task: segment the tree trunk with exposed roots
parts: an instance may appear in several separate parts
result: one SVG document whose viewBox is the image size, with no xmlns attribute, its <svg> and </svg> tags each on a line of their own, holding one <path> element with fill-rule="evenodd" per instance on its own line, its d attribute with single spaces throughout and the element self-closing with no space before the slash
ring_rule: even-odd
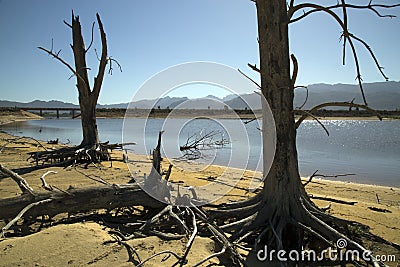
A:
<svg viewBox="0 0 400 267">
<path fill-rule="evenodd" d="M 59 56 L 60 52 L 56 53 L 53 51 L 53 47 L 49 50 L 42 47 L 37 47 L 57 59 L 69 69 L 77 79 L 77 86 L 79 97 L 79 101 L 83 134 L 83 138 L 80 147 L 87 149 L 91 149 L 99 145 L 99 140 L 96 119 L 96 106 L 100 92 L 107 64 L 111 59 L 107 57 L 107 43 L 106 36 L 99 14 L 96 14 L 97 22 L 99 28 L 102 48 L 101 55 L 99 59 L 99 63 L 97 75 L 94 79 L 94 84 L 92 89 L 90 86 L 88 75 L 88 69 L 86 62 L 86 55 L 93 42 L 93 36 L 94 22 L 92 28 L 92 39 L 88 48 L 85 47 L 79 16 L 75 16 L 72 11 L 72 24 L 64 23 L 71 28 L 73 41 L 71 46 L 74 56 L 74 68 Z"/>
<path fill-rule="evenodd" d="M 325 245 L 318 247 L 322 251 L 328 247 L 335 248 L 337 240 L 344 240 L 347 245 L 346 249 L 357 250 L 360 254 L 368 252 L 364 247 L 338 231 L 333 226 L 338 227 L 348 233 L 349 225 L 357 225 L 357 223 L 336 218 L 326 213 L 312 202 L 308 196 L 301 181 L 298 168 L 298 158 L 296 144 L 296 130 L 298 126 L 295 121 L 293 107 L 295 80 L 297 73 L 297 61 L 292 58 L 294 67 L 292 78 L 290 74 L 290 64 L 288 26 L 291 22 L 290 13 L 301 8 L 293 6 L 294 1 L 290 2 L 289 12 L 286 0 L 256 0 L 258 24 L 260 67 L 250 66 L 261 74 L 261 91 L 272 112 L 276 133 L 276 148 L 273 162 L 270 169 L 265 161 L 264 168 L 264 186 L 261 192 L 255 196 L 243 202 L 232 203 L 220 206 L 218 210 L 211 211 L 211 217 L 215 219 L 228 219 L 235 217 L 236 221 L 220 226 L 224 231 L 233 233 L 229 240 L 233 242 L 244 239 L 250 236 L 256 240 L 255 246 L 256 252 L 265 245 L 276 251 L 284 249 L 286 257 L 289 252 L 295 250 L 301 255 L 302 250 L 306 247 L 305 237 L 307 234 L 309 240 L 317 240 Z M 267 110 L 263 102 L 263 152 L 264 160 L 269 157 L 270 150 L 267 144 L 270 137 L 267 133 L 268 122 Z M 378 261 L 371 255 L 366 261 L 378 267 Z M 292 265 L 299 262 L 289 260 L 283 265 Z M 348 106 L 355 105 L 352 103 L 338 103 Z M 276 261 L 276 257 L 268 260 Z M 366 105 L 361 108 L 369 109 Z M 327 11 L 318 6 L 323 11 Z"/>
<path fill-rule="evenodd" d="M 76 78 L 77 76 L 77 86 L 79 94 L 79 101 L 81 112 L 81 116 L 83 135 L 83 139 L 81 145 L 83 147 L 89 147 L 96 146 L 99 142 L 95 110 L 101 87 L 107 62 L 107 48 L 106 37 L 101 20 L 98 14 L 96 14 L 101 36 L 102 46 L 102 52 L 100 60 L 98 74 L 95 80 L 93 90 L 90 89 L 90 86 L 87 72 L 88 68 L 86 64 L 86 54 L 87 50 L 85 46 L 81 31 L 81 26 L 79 20 L 79 16 L 75 16 L 72 13 L 72 31 L 73 43 L 72 47 L 74 55 Z"/>
<path fill-rule="evenodd" d="M 296 144 L 296 133 L 293 109 L 294 92 L 289 72 L 290 68 L 287 7 L 286 1 L 278 0 L 257 1 L 257 11 L 259 35 L 260 67 L 262 93 L 270 107 L 275 121 L 276 133 L 276 147 L 274 160 L 269 171 L 264 170 L 265 178 L 263 192 L 262 207 L 255 220 L 254 225 L 264 224 L 275 229 L 278 236 L 282 236 L 282 244 L 274 244 L 278 247 L 282 246 L 286 249 L 301 249 L 302 231 L 290 221 L 301 209 L 300 198 L 306 197 L 299 175 Z M 265 148 L 264 154 L 269 151 Z"/>
</svg>

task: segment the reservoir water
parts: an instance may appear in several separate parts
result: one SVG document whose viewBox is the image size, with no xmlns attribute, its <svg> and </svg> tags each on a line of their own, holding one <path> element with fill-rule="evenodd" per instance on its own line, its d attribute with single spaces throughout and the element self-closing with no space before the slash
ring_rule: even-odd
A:
<svg viewBox="0 0 400 267">
<path fill-rule="evenodd" d="M 330 133 L 329 137 L 316 121 L 304 121 L 298 130 L 297 140 L 300 174 L 304 176 L 309 176 L 317 169 L 321 174 L 330 175 L 353 174 L 346 176 L 341 176 L 330 179 L 344 181 L 400 187 L 400 120 L 387 120 L 383 121 L 369 120 L 328 120 L 323 122 Z M 173 158 L 182 156 L 179 146 L 185 144 L 186 140 L 195 133 L 204 134 L 211 132 L 217 132 L 215 140 L 222 138 L 231 142 L 218 150 L 210 149 L 202 150 L 202 162 L 261 171 L 261 133 L 259 129 L 260 121 L 254 121 L 245 125 L 241 120 L 227 119 L 220 120 L 200 119 L 191 120 L 183 119 L 150 119 L 130 118 L 126 120 L 122 119 L 100 119 L 98 121 L 99 134 L 101 141 L 110 141 L 111 143 L 134 142 L 138 144 L 130 147 L 134 153 L 147 154 L 155 147 L 159 130 L 165 130 L 163 137 L 163 153 L 167 156 Z M 0 126 L 1 130 L 17 136 L 30 136 L 40 140 L 52 140 L 58 138 L 63 143 L 79 144 L 81 140 L 81 120 L 63 119 L 47 119 L 34 121 L 18 122 Z"/>
</svg>

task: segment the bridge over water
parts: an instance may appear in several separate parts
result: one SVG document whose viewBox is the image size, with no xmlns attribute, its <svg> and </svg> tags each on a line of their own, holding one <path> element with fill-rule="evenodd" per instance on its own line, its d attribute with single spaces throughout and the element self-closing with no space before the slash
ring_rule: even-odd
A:
<svg viewBox="0 0 400 267">
<path fill-rule="evenodd" d="M 76 117 L 80 116 L 80 113 L 76 114 L 79 110 L 80 112 L 80 108 L 58 108 L 40 107 L 25 107 L 20 109 L 27 111 L 39 111 L 39 115 L 42 116 L 43 116 L 43 111 L 55 111 L 56 113 L 56 117 L 59 118 L 60 116 L 60 111 L 70 111 L 72 115 L 72 118 L 76 118 Z"/>
</svg>

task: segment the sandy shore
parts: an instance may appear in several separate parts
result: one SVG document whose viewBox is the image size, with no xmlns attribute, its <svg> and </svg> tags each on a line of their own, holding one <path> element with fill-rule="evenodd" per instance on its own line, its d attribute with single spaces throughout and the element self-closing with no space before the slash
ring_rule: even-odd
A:
<svg viewBox="0 0 400 267">
<path fill-rule="evenodd" d="M 25 111 L 21 110 L 16 111 L 9 109 L 11 110 L 4 110 L 0 112 L 0 125 L 9 123 L 17 121 L 36 120 L 43 119 L 41 116 Z"/>
<path fill-rule="evenodd" d="M 9 238 L 0 241 L 0 266 L 80 266 L 84 265 L 107 266 L 132 266 L 125 247 L 117 243 L 111 243 L 115 239 L 108 233 L 109 227 L 106 223 L 85 222 L 81 223 L 61 224 L 47 228 L 28 236 Z M 330 213 L 338 217 L 363 223 L 371 228 L 371 232 L 389 241 L 400 243 L 400 188 L 338 182 L 315 179 L 306 188 L 308 193 L 320 197 L 327 197 L 356 202 L 356 205 L 346 205 L 323 200 L 315 200 L 316 204 L 321 207 L 331 203 Z M 95 177 L 100 177 L 110 183 L 121 184 L 126 183 L 133 178 L 143 177 L 145 173 L 149 173 L 151 162 L 146 156 L 136 155 L 129 155 L 130 171 L 125 163 L 115 161 L 111 164 L 104 161 L 102 169 L 91 166 L 86 170 L 81 167 L 73 168 L 52 168 L 34 171 L 23 176 L 35 191 L 42 191 L 40 177 L 47 171 L 52 170 L 58 172 L 47 176 L 46 182 L 63 190 L 71 187 L 83 187 L 100 184 L 81 173 Z M 182 162 L 174 162 L 175 166 L 172 170 L 170 181 L 182 185 L 203 186 L 213 182 L 214 178 L 224 174 L 228 177 L 234 177 L 238 178 L 237 184 L 225 193 L 215 190 L 205 193 L 218 199 L 216 203 L 235 201 L 245 199 L 254 194 L 248 190 L 251 181 L 259 181 L 261 173 L 217 166 L 207 166 Z M 10 169 L 32 165 L 27 160 L 27 151 L 41 150 L 35 141 L 20 138 L 17 142 L 7 143 L 16 137 L 0 132 L 0 147 L 7 145 L 0 153 L 0 163 Z M 180 254 L 184 251 L 186 240 L 174 241 L 164 241 L 156 237 L 132 239 L 129 243 L 143 259 L 163 250 L 172 250 Z M 218 250 L 211 239 L 207 238 L 196 237 L 195 244 L 188 257 L 190 266 Z M 20 194 L 19 188 L 11 179 L 0 176 L 0 199 L 16 196 Z M 161 255 L 150 261 L 144 266 L 160 266 Z M 215 266 L 225 266 L 216 257 L 206 262 Z M 174 262 L 171 256 L 162 266 L 169 266 Z M 113 158 L 122 158 L 121 152 L 113 152 Z M 385 213 L 372 210 L 369 207 L 387 210 Z M 64 145 L 43 145 L 49 149 Z M 169 162 L 163 161 L 163 169 L 167 169 Z M 4 226 L 6 222 L 0 222 L 0 227 Z"/>
</svg>

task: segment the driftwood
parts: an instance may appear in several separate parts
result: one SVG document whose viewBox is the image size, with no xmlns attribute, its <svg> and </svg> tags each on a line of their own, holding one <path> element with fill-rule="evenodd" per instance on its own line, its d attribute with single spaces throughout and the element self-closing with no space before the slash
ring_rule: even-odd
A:
<svg viewBox="0 0 400 267">
<path fill-rule="evenodd" d="M 16 217 L 9 222 L 6 226 L 2 228 L 2 232 L 0 235 L 2 237 L 4 237 L 4 233 L 15 223 L 28 211 L 33 207 L 36 206 L 52 201 L 52 199 L 45 199 L 40 201 L 31 203 L 28 205 L 23 209 L 21 211 Z"/>
<path fill-rule="evenodd" d="M 110 144 L 107 142 L 103 143 L 100 143 L 95 146 L 88 148 L 83 147 L 79 146 L 75 147 L 64 147 L 59 149 L 42 151 L 28 152 L 29 158 L 30 160 L 31 158 L 36 165 L 35 167 L 30 167 L 28 171 L 56 166 L 64 167 L 73 164 L 74 162 L 83 161 L 91 163 L 92 162 L 99 162 L 103 160 L 112 160 L 109 151 L 116 149 L 122 149 L 128 145 L 133 145 L 137 144 L 133 142 L 125 143 L 120 143 Z"/>
<path fill-rule="evenodd" d="M 84 188 L 75 188 L 71 187 L 67 190 L 53 190 L 53 187 L 47 184 L 45 180 L 45 176 L 55 171 L 46 172 L 41 178 L 42 186 L 46 191 L 44 192 L 34 191 L 24 179 L 16 173 L 0 165 L 0 171 L 9 176 L 18 184 L 23 194 L 16 197 L 8 198 L 0 200 L 0 220 L 7 220 L 13 218 L 14 222 L 23 216 L 26 218 L 47 215 L 51 217 L 63 213 L 71 214 L 88 212 L 101 209 L 111 210 L 117 208 L 140 206 L 147 208 L 158 209 L 166 205 L 158 201 L 149 195 L 136 184 L 122 184 L 122 185 L 103 183 L 104 185 Z M 153 164 L 159 177 L 161 178 L 160 172 L 161 168 L 160 163 L 161 159 L 160 152 L 161 132 L 159 138 L 159 145 L 156 149 L 159 155 L 153 159 Z M 57 153 L 72 153 L 76 154 L 75 148 L 64 148 L 57 151 Z M 54 151 L 45 151 L 42 155 L 53 155 Z M 124 144 L 111 145 L 115 148 L 122 147 Z M 172 165 L 167 174 L 167 180 L 170 174 Z M 106 147 L 110 144 L 101 144 Z"/>
<path fill-rule="evenodd" d="M 58 138 L 54 140 L 50 140 L 46 143 L 49 144 L 58 144 L 59 142 L 59 138 Z"/>
<path fill-rule="evenodd" d="M 57 190 L 42 192 L 35 192 L 35 197 L 25 194 L 15 197 L 0 200 L 0 220 L 6 220 L 15 217 L 19 212 L 32 203 L 48 199 L 54 200 L 50 202 L 46 202 L 31 208 L 24 215 L 35 217 L 43 215 L 47 215 L 52 216 L 63 213 L 70 213 L 87 212 L 99 209 L 106 209 L 110 210 L 118 207 L 141 206 L 152 208 L 159 208 L 165 205 L 156 200 L 143 191 L 137 184 L 127 184 L 125 185 L 104 185 L 85 188 L 71 188 L 63 192 Z"/>
<path fill-rule="evenodd" d="M 329 201 L 341 204 L 352 205 L 356 204 L 358 202 L 356 201 L 347 201 L 334 198 L 328 197 L 324 197 L 318 196 L 310 195 L 308 196 L 312 199 L 315 199 Z"/>
<path fill-rule="evenodd" d="M 371 206 L 367 208 L 373 211 L 387 213 L 391 213 L 391 211 L 386 209 L 375 207 L 371 207 Z"/>
<path fill-rule="evenodd" d="M 16 173 L 4 167 L 0 164 L 0 172 L 1 172 L 9 176 L 16 182 L 23 193 L 28 193 L 31 195 L 33 195 L 33 190 L 26 181 L 25 179 L 24 179 Z"/>
</svg>

